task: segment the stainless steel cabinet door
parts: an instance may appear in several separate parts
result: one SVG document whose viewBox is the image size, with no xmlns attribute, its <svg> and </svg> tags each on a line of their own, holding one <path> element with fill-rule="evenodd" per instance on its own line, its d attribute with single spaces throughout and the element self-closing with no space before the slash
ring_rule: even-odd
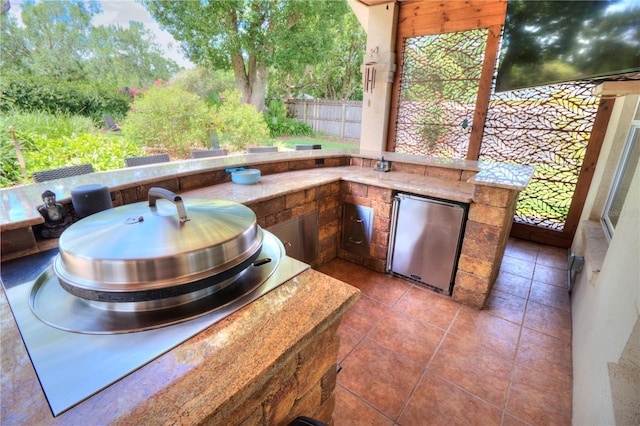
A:
<svg viewBox="0 0 640 426">
<path fill-rule="evenodd" d="M 426 284 L 442 292 L 450 294 L 454 271 L 458 256 L 465 210 L 462 206 L 404 194 L 400 194 L 394 198 L 394 222 L 392 226 L 391 252 L 389 266 L 390 271 Z"/>
</svg>

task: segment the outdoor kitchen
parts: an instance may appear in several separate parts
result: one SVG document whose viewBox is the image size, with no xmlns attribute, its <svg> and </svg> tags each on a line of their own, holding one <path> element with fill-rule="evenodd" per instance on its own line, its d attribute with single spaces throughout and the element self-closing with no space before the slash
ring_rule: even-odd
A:
<svg viewBox="0 0 640 426">
<path fill-rule="evenodd" d="M 452 299 L 478 309 L 483 307 L 499 269 L 518 192 L 525 187 L 533 171 L 530 167 L 457 160 L 427 159 L 385 152 L 390 171 L 375 171 L 379 156 L 367 152 L 318 150 L 198 160 L 190 160 L 87 175 L 3 190 L 2 230 L 3 258 L 3 365 L 9 366 L 2 382 L 4 414 L 16 420 L 41 423 L 72 423 L 98 414 L 106 421 L 129 423 L 138 419 L 220 423 L 227 419 L 268 417 L 268 423 L 281 423 L 303 414 L 329 422 L 333 410 L 338 342 L 336 332 L 341 316 L 358 298 L 359 290 L 309 268 L 340 257 L 384 273 L 389 245 L 389 228 L 392 197 L 399 191 L 469 204 L 469 209 L 452 284 Z M 38 211 L 41 193 L 48 188 L 73 216 L 72 188 L 97 183 L 108 186 L 114 207 L 75 222 L 59 239 L 43 240 L 37 236 L 44 220 Z M 269 231 L 276 224 L 317 211 L 317 249 L 314 261 L 305 264 L 286 255 L 286 245 Z M 342 206 L 345 202 L 373 208 L 372 237 L 367 253 L 358 253 L 341 246 Z M 231 182 L 227 167 L 249 166 L 261 170 L 261 182 L 250 186 Z M 209 209 L 230 211 L 226 222 L 203 225 Z M 181 257 L 191 251 L 215 252 L 213 265 Z M 67 341 L 68 346 L 37 345 L 28 330 L 44 330 L 47 342 Z M 119 265 L 104 254 L 121 239 L 126 242 L 117 255 L 126 261 Z M 194 234 L 180 241 L 181 217 L 186 216 L 182 223 L 198 227 Z M 230 236 L 210 236 L 205 229 L 232 230 L 230 247 L 223 246 Z M 271 267 L 255 284 L 244 283 L 253 271 Z M 177 262 L 165 271 L 152 261 L 166 256 Z M 110 224 L 132 219 L 120 237 Z M 161 226 L 159 236 L 147 231 L 136 234 L 144 226 Z M 99 380 L 88 386 L 83 376 Z M 230 276 L 239 276 L 237 291 Z M 59 359 L 66 369 L 50 363 Z M 58 298 L 64 309 L 50 302 Z M 163 225 L 153 224 L 156 219 L 168 222 Z M 195 309 L 185 315 L 184 306 Z M 51 376 L 53 385 L 42 381 Z M 200 283 L 212 278 L 213 284 Z"/>
</svg>

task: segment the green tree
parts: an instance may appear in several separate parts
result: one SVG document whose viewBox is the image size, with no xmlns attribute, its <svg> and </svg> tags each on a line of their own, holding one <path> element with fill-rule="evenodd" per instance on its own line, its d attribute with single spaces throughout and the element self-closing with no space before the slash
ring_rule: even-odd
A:
<svg viewBox="0 0 640 426">
<path fill-rule="evenodd" d="M 116 87 L 140 87 L 149 86 L 157 79 L 167 80 L 179 70 L 179 66 L 174 61 L 164 58 L 163 53 L 159 45 L 152 41 L 154 36 L 142 23 L 132 21 L 127 29 L 117 25 L 111 25 L 107 27 L 97 27 L 93 28 L 90 40 L 90 48 L 92 55 L 87 62 L 87 68 L 90 80 L 100 80 Z"/>
<path fill-rule="evenodd" d="M 197 95 L 211 105 L 220 103 L 220 95 L 223 91 L 232 89 L 235 87 L 233 74 L 227 70 L 217 70 L 213 71 L 204 67 L 198 66 L 192 69 L 184 69 L 174 76 L 172 80 L 172 85 L 181 88 Z"/>
<path fill-rule="evenodd" d="M 233 69 L 237 88 L 242 94 L 241 100 L 254 106 L 260 111 L 265 110 L 265 97 L 269 73 L 273 66 L 282 69 L 301 69 L 305 66 L 326 62 L 333 51 L 335 34 L 349 9 L 345 1 L 324 1 L 234 0 L 201 2 L 197 1 L 168 2 L 159 0 L 142 0 L 143 4 L 160 24 L 180 42 L 188 57 L 194 63 L 218 69 Z"/>
<path fill-rule="evenodd" d="M 45 76 L 62 81 L 75 81 L 83 79 L 87 74 L 83 63 L 89 52 L 87 48 L 92 26 L 90 21 L 93 15 L 101 11 L 98 1 L 76 1 L 44 2 L 36 3 L 32 0 L 28 0 L 22 3 L 22 21 L 25 26 L 22 35 L 26 45 L 26 59 L 30 70 L 34 75 Z"/>
<path fill-rule="evenodd" d="M 269 98 L 283 98 L 298 97 L 307 94 L 317 98 L 341 100 L 347 99 L 356 100 L 362 100 L 362 87 L 361 66 L 366 43 L 366 34 L 354 13 L 346 13 L 339 27 L 334 29 L 328 28 L 324 30 L 333 36 L 333 45 L 332 54 L 325 58 L 322 62 L 311 65 L 304 63 L 293 66 L 275 66 L 269 82 Z"/>
<path fill-rule="evenodd" d="M 116 87 L 138 87 L 151 84 L 156 79 L 168 80 L 180 68 L 174 61 L 164 58 L 159 46 L 153 41 L 153 36 L 140 22 L 131 22 L 128 29 L 113 25 L 106 27 L 94 27 L 91 22 L 93 16 L 101 12 L 98 1 L 43 1 L 25 0 L 22 4 L 21 20 L 25 26 L 19 26 L 13 8 L 0 15 L 1 30 L 0 35 L 0 64 L 3 74 L 11 73 L 45 78 L 62 82 L 90 81 L 110 84 Z"/>
</svg>

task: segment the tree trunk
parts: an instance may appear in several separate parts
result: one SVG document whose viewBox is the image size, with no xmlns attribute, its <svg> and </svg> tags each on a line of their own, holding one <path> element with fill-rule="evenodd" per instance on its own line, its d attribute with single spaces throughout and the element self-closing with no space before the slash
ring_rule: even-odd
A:
<svg viewBox="0 0 640 426">
<path fill-rule="evenodd" d="M 257 62 L 254 55 L 250 55 L 246 63 L 240 52 L 232 55 L 231 60 L 237 89 L 241 92 L 241 101 L 253 105 L 258 112 L 266 111 L 265 99 L 268 77 L 268 68 L 261 63 Z"/>
</svg>

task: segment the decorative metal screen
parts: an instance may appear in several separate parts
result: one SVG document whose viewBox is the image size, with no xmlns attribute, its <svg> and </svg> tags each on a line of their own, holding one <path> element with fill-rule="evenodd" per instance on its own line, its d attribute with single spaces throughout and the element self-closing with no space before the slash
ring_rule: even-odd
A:
<svg viewBox="0 0 640 426">
<path fill-rule="evenodd" d="M 480 159 L 534 166 L 536 170 L 531 182 L 521 194 L 517 205 L 514 221 L 560 231 L 564 228 L 598 107 L 599 98 L 593 95 L 594 84 L 589 83 L 571 83 L 498 93 L 492 93 L 489 105 L 480 151 Z"/>
<path fill-rule="evenodd" d="M 487 28 L 467 31 L 407 38 L 404 41 L 402 73 L 400 77 L 399 100 L 396 125 L 395 152 L 451 158 L 465 158 L 468 149 L 469 137 L 472 123 L 488 33 Z"/>
</svg>

